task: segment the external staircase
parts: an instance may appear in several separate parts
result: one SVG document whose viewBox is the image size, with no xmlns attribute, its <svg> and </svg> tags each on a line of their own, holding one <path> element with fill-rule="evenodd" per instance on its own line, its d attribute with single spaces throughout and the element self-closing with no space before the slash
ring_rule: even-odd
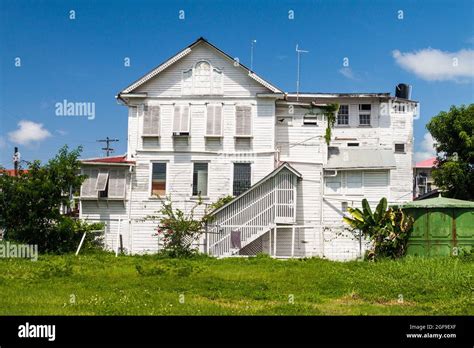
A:
<svg viewBox="0 0 474 348">
<path fill-rule="evenodd" d="M 239 196 L 227 204 L 213 212 L 214 220 L 208 227 L 207 249 L 209 254 L 220 257 L 227 257 L 240 254 L 248 255 L 263 251 L 261 237 L 278 224 L 296 224 L 297 182 L 302 176 L 287 163 L 283 163 L 274 170 Z M 231 238 L 232 231 L 240 231 L 240 248 L 236 247 Z"/>
</svg>

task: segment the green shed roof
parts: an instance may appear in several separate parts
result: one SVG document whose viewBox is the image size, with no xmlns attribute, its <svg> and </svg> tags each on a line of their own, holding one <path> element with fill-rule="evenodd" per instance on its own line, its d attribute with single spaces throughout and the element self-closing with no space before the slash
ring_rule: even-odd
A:
<svg viewBox="0 0 474 348">
<path fill-rule="evenodd" d="M 407 208 L 474 208 L 474 202 L 470 201 L 461 200 L 441 197 L 434 198 L 409 202 L 404 204 L 398 205 L 398 207 L 406 209 Z"/>
</svg>

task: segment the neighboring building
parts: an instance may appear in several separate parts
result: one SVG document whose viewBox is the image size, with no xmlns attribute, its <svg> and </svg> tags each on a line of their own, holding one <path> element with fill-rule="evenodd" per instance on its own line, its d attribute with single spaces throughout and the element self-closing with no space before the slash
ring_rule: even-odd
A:
<svg viewBox="0 0 474 348">
<path fill-rule="evenodd" d="M 328 94 L 324 93 L 286 93 L 263 79 L 205 40 L 201 38 L 120 92 L 116 98 L 128 108 L 128 150 L 126 156 L 83 160 L 83 172 L 89 176 L 82 186 L 80 216 L 91 221 L 101 220 L 107 223 L 106 244 L 113 249 L 118 248 L 120 233 L 124 248 L 131 253 L 154 252 L 160 243 L 154 233 L 157 224 L 143 218 L 160 210 L 161 203 L 157 196 L 170 196 L 176 208 L 187 210 L 193 206 L 199 194 L 209 204 L 226 195 L 237 196 L 233 201 L 216 211 L 214 224 L 209 226 L 207 238 L 200 240 L 200 249 L 216 256 L 249 255 L 264 252 L 280 257 L 302 256 L 317 256 L 343 260 L 357 258 L 365 247 L 365 242 L 359 243 L 345 227 L 341 219 L 348 206 L 358 206 L 365 196 L 374 207 L 382 196 L 393 202 L 404 202 L 412 199 L 412 127 L 415 102 L 381 93 Z M 324 139 L 327 123 L 321 107 L 338 102 L 340 106 L 330 145 Z"/>
<path fill-rule="evenodd" d="M 413 195 L 414 199 L 418 199 L 429 198 L 438 194 L 438 190 L 434 183 L 434 180 L 432 176 L 432 173 L 436 166 L 436 156 L 416 163 L 413 169 Z"/>
</svg>

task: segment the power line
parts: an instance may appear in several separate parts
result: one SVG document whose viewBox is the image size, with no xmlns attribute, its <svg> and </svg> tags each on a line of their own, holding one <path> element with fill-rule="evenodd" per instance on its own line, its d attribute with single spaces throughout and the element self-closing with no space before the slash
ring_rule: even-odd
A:
<svg viewBox="0 0 474 348">
<path fill-rule="evenodd" d="M 102 148 L 102 150 L 106 151 L 106 156 L 109 157 L 109 154 L 114 151 L 114 149 L 110 147 L 110 143 L 113 142 L 117 142 L 120 140 L 118 139 L 111 139 L 108 137 L 105 138 L 107 139 L 101 139 L 96 141 L 98 142 L 102 142 L 106 143 L 106 147 Z"/>
</svg>

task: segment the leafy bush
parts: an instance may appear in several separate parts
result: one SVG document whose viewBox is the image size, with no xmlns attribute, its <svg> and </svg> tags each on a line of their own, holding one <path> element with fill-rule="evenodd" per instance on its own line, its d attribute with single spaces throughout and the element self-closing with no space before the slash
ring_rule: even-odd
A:
<svg viewBox="0 0 474 348">
<path fill-rule="evenodd" d="M 68 146 L 64 146 L 53 159 L 43 166 L 38 160 L 29 164 L 28 171 L 20 171 L 18 176 L 3 175 L 0 177 L 0 228 L 6 229 L 4 239 L 20 243 L 38 245 L 39 251 L 43 253 L 62 253 L 74 251 L 77 247 L 84 231 L 97 229 L 97 225 L 88 225 L 82 222 L 78 222 L 67 216 L 61 214 L 60 206 L 70 206 L 71 202 L 69 195 L 64 193 L 73 192 L 79 188 L 85 176 L 78 175 L 80 167 L 79 156 L 81 152 L 81 148 L 69 152 Z M 87 236 L 85 248 L 89 247 L 95 243 L 92 236 Z"/>
<path fill-rule="evenodd" d="M 406 251 L 406 247 L 413 225 L 414 219 L 410 216 L 406 215 L 401 209 L 387 208 L 387 202 L 386 198 L 382 198 L 376 208 L 375 212 L 373 213 L 367 200 L 363 198 L 362 203 L 363 210 L 356 208 L 349 207 L 348 210 L 352 217 L 344 217 L 343 220 L 350 225 L 353 229 L 358 231 L 370 239 L 372 248 L 365 254 L 369 259 L 384 258 L 399 258 L 405 255 Z"/>
</svg>

